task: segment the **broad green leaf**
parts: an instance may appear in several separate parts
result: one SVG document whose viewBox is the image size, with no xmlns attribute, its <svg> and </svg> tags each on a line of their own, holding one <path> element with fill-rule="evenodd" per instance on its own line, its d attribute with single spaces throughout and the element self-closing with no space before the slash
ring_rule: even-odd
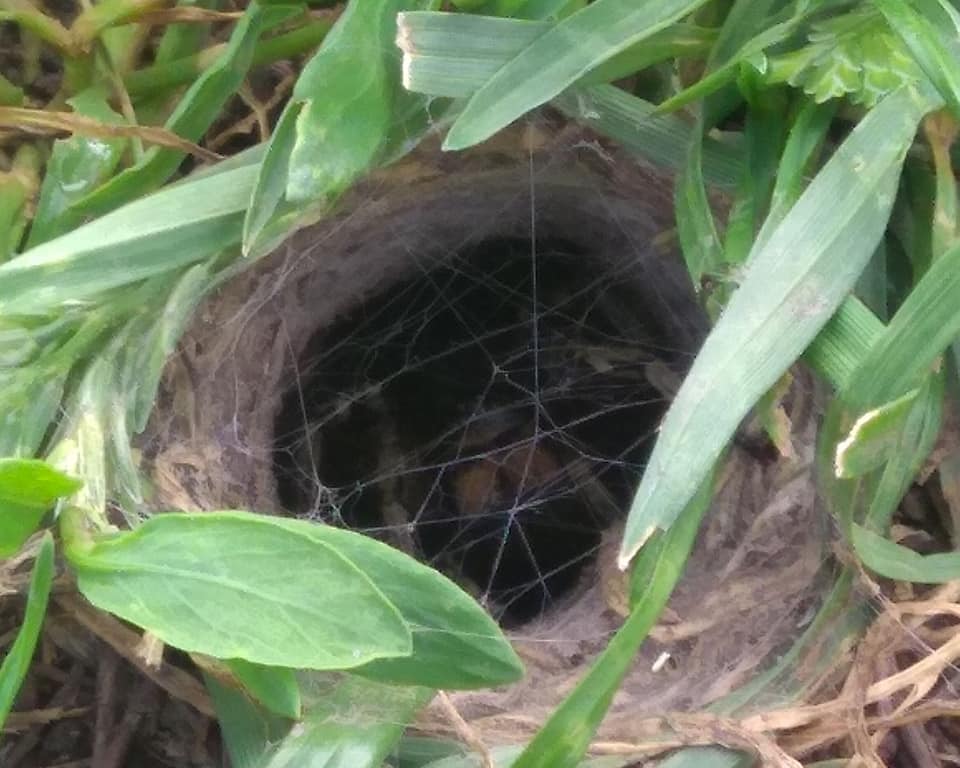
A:
<svg viewBox="0 0 960 768">
<path fill-rule="evenodd" d="M 514 764 L 514 768 L 574 768 L 583 757 L 620 684 L 633 662 L 636 652 L 661 613 L 684 570 L 703 516 L 710 503 L 713 492 L 713 472 L 710 472 L 671 529 L 660 533 L 642 551 L 633 567 L 631 578 L 631 613 L 587 674 L 574 690 L 554 712 Z"/>
<path fill-rule="evenodd" d="M 878 468 L 888 460 L 896 456 L 895 450 L 899 445 L 901 432 L 918 395 L 918 390 L 913 390 L 902 397 L 866 412 L 855 422 L 847 437 L 837 447 L 835 469 L 836 476 L 842 478 L 856 477 Z"/>
<path fill-rule="evenodd" d="M 15 639 L 0 666 L 0 728 L 4 724 L 25 678 L 40 634 L 54 575 L 54 543 L 50 532 L 44 532 L 35 562 L 28 593 L 25 614 Z"/>
<path fill-rule="evenodd" d="M 68 231 L 80 224 L 81 216 L 66 212 L 71 205 L 107 180 L 116 168 L 128 143 L 126 138 L 102 139 L 75 134 L 68 138 L 56 141 L 46 167 L 36 211 L 27 243 L 28 247 L 36 246 Z M 67 101 L 77 114 L 93 118 L 105 124 L 120 124 L 124 119 L 109 106 L 108 97 L 103 88 L 95 87 L 79 93 Z"/>
<path fill-rule="evenodd" d="M 472 97 L 447 135 L 443 147 L 448 150 L 463 149 L 483 141 L 527 112 L 552 99 L 588 72 L 628 47 L 648 38 L 704 4 L 705 0 L 598 0 L 559 22 L 502 68 Z"/>
<path fill-rule="evenodd" d="M 54 240 L 42 244 L 0 267 L 0 314 L 45 314 L 103 291 L 132 283 L 160 273 L 202 260 L 239 243 L 242 214 L 246 208 L 257 171 L 257 166 L 245 166 L 231 171 L 207 176 L 163 190 L 121 208 Z"/>
<path fill-rule="evenodd" d="M 226 664 L 237 679 L 255 700 L 259 702 L 272 713 L 291 719 L 299 719 L 301 715 L 301 698 L 299 684 L 293 670 L 289 668 L 256 664 L 240 659 L 226 660 Z"/>
<path fill-rule="evenodd" d="M 0 558 L 14 554 L 37 528 L 41 520 L 57 500 L 76 491 L 82 485 L 78 480 L 63 473 L 41 460 L 21 458 L 0 458 Z"/>
<path fill-rule="evenodd" d="M 625 566 L 655 529 L 669 529 L 750 409 L 800 355 L 840 305 L 873 252 L 884 231 L 894 197 L 901 164 L 922 116 L 935 104 L 909 88 L 884 100 L 859 123 L 765 242 L 753 247 L 743 281 L 701 350 L 667 414 L 628 517 L 619 561 Z"/>
<path fill-rule="evenodd" d="M 222 56 L 201 75 L 181 98 L 165 126 L 169 131 L 191 141 L 198 141 L 220 114 L 225 103 L 236 93 L 251 65 L 254 47 L 262 31 L 264 11 L 257 2 L 251 2 L 241 20 L 234 27 L 228 46 Z M 70 212 L 85 215 L 103 214 L 156 189 L 176 171 L 185 156 L 181 151 L 154 146 L 144 155 L 143 159 L 73 205 Z"/>
<path fill-rule="evenodd" d="M 960 243 L 937 258 L 899 308 L 882 334 L 871 347 L 860 367 L 853 374 L 843 393 L 844 400 L 852 411 L 863 411 L 900 396 L 915 386 L 960 332 Z"/>
<path fill-rule="evenodd" d="M 551 103 L 566 115 L 615 140 L 628 151 L 660 166 L 676 170 L 683 168 L 692 131 L 691 123 L 674 115 L 660 115 L 655 113 L 656 106 L 609 84 L 567 90 Z M 734 187 L 740 174 L 741 157 L 738 146 L 732 143 L 724 143 L 712 137 L 706 137 L 702 144 L 704 178 L 709 184 L 722 187 Z"/>
<path fill-rule="evenodd" d="M 131 532 L 87 538 L 74 515 L 65 515 L 66 557 L 74 568 L 81 593 L 95 605 L 149 631 L 171 646 L 224 659 L 242 659 L 263 665 L 318 669 L 347 669 L 379 658 L 410 655 L 411 632 L 395 608 L 357 566 L 330 546 L 300 530 L 288 528 L 269 517 L 240 513 L 169 514 L 156 515 Z"/>
<path fill-rule="evenodd" d="M 410 686 L 397 687 L 379 684 L 349 675 L 339 677 L 312 675 L 303 677 L 305 716 L 269 754 L 262 764 L 264 768 L 379 768 L 419 709 L 433 697 L 431 690 Z"/>
<path fill-rule="evenodd" d="M 321 47 L 304 69 L 294 89 L 294 101 L 303 103 L 296 122 L 296 139 L 292 149 L 287 177 L 286 196 L 291 203 L 335 198 L 373 166 L 384 145 L 393 113 L 394 96 L 399 86 L 399 56 L 393 45 L 397 12 L 424 6 L 424 0 L 351 0 Z"/>
<path fill-rule="evenodd" d="M 929 584 L 938 584 L 960 579 L 960 553 L 956 552 L 926 555 L 922 555 L 906 547 L 896 543 L 854 522 L 851 529 L 852 542 L 857 555 L 869 569 L 884 577 L 900 581 Z"/>
<path fill-rule="evenodd" d="M 874 4 L 885 17 L 891 30 L 898 36 L 919 66 L 937 89 L 955 116 L 960 117 L 960 38 L 960 17 L 955 9 L 948 4 L 937 0 L 872 0 Z"/>
<path fill-rule="evenodd" d="M 353 671 L 382 682 L 450 689 L 486 687 L 515 681 L 523 675 L 522 664 L 496 624 L 474 600 L 443 575 L 385 544 L 330 526 L 312 525 L 302 521 L 284 519 L 281 524 L 324 543 L 351 561 L 369 577 L 399 611 L 413 632 L 413 654 L 401 659 L 380 659 Z"/>
</svg>

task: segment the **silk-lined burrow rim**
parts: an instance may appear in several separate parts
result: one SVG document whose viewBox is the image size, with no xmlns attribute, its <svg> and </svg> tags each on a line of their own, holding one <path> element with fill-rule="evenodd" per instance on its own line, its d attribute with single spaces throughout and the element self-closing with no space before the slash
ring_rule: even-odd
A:
<svg viewBox="0 0 960 768">
<path fill-rule="evenodd" d="M 623 520 L 663 413 L 708 327 L 675 246 L 670 180 L 635 163 L 596 152 L 582 136 L 527 128 L 474 151 L 450 156 L 429 147 L 355 189 L 330 219 L 301 232 L 260 265 L 230 282 L 203 307 L 169 366 L 143 449 L 161 508 L 254 509 L 363 530 L 443 571 L 485 606 L 507 631 L 530 672 L 525 680 L 505 690 L 457 694 L 457 705 L 468 719 L 509 710 L 520 699 L 530 723 L 551 710 L 621 624 L 626 607 L 625 584 L 614 563 Z M 658 630 L 644 648 L 610 720 L 615 730 L 618 713 L 700 705 L 723 687 L 702 685 L 758 646 L 774 648 L 795 631 L 786 618 L 806 609 L 821 549 L 812 529 L 813 485 L 803 471 L 790 487 L 771 487 L 778 462 L 746 442 L 733 449 L 729 476 L 717 496 L 685 578 L 670 605 L 682 626 Z M 754 529 L 751 522 L 771 503 L 786 507 L 787 526 Z M 762 601 L 755 589 L 772 567 L 786 575 Z M 728 615 L 717 607 L 742 584 L 743 605 Z M 691 684 L 677 685 L 673 670 L 683 669 Z M 718 583 L 715 570 L 730 562 L 730 574 Z M 653 664 L 666 651 L 676 666 Z M 797 405 L 809 409 L 809 397 L 797 395 Z"/>
</svg>

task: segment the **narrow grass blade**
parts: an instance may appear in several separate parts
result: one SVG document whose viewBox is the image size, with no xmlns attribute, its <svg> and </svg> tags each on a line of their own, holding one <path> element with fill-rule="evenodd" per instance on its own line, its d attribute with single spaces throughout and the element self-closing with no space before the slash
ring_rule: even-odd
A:
<svg viewBox="0 0 960 768">
<path fill-rule="evenodd" d="M 659 166 L 676 170 L 682 168 L 686 160 L 687 148 L 693 128 L 692 123 L 674 115 L 655 115 L 656 106 L 609 84 L 567 90 L 551 103 L 566 115 L 617 141 L 627 150 Z M 741 154 L 735 142 L 725 143 L 708 136 L 702 143 L 702 163 L 704 178 L 708 184 L 723 187 L 733 187 L 740 175 Z"/>
<path fill-rule="evenodd" d="M 278 121 L 261 163 L 257 169 L 256 181 L 243 223 L 243 252 L 245 256 L 257 255 L 269 251 L 286 230 L 286 222 L 290 207 L 285 201 L 289 164 L 296 137 L 295 127 L 302 105 L 291 101 L 286 106 Z"/>
<path fill-rule="evenodd" d="M 80 487 L 80 481 L 59 471 L 45 462 L 37 459 L 18 459 L 2 458 L 0 462 L 0 558 L 14 554 L 37 528 L 42 518 L 51 508 L 57 499 L 72 493 Z"/>
<path fill-rule="evenodd" d="M 581 761 L 624 676 L 630 668 L 637 650 L 658 618 L 683 572 L 702 518 L 711 501 L 713 490 L 713 475 L 711 471 L 705 479 L 672 528 L 656 537 L 638 558 L 631 576 L 631 614 L 577 687 L 554 712 L 514 764 L 513 768 L 573 768 Z"/>
<path fill-rule="evenodd" d="M 30 207 L 28 203 L 32 200 L 38 180 L 39 156 L 31 145 L 24 145 L 17 150 L 12 168 L 6 172 L 0 172 L 0 264 L 14 256 L 20 249 L 20 245 L 30 217 Z"/>
<path fill-rule="evenodd" d="M 871 346 L 878 340 L 885 330 L 884 324 L 857 297 L 849 296 L 840 306 L 804 353 L 804 360 L 838 390 L 843 390 L 849 383 L 857 368 L 863 363 Z"/>
<path fill-rule="evenodd" d="M 865 413 L 856 421 L 847 438 L 838 445 L 835 466 L 835 476 L 842 478 L 851 478 L 860 476 L 880 467 L 889 459 L 893 457 L 900 441 L 900 435 L 918 395 L 918 390 L 913 390 L 904 396 Z"/>
<path fill-rule="evenodd" d="M 212 287 L 213 278 L 209 264 L 199 264 L 188 269 L 166 291 L 166 300 L 139 337 L 136 344 L 123 350 L 126 356 L 124 371 L 121 375 L 121 382 L 124 386 L 127 405 L 127 413 L 131 434 L 138 434 L 144 430 L 154 405 L 161 377 L 169 357 L 172 355 L 198 304 Z"/>
<path fill-rule="evenodd" d="M 891 28 L 911 53 L 917 63 L 939 92 L 956 117 L 960 118 L 960 15 L 950 4 L 936 0 L 873 0 L 873 4 L 881 11 Z"/>
<path fill-rule="evenodd" d="M 0 666 L 0 728 L 4 724 L 25 678 L 40 634 L 54 575 L 54 545 L 52 535 L 45 531 L 39 548 L 31 578 L 24 617 L 13 643 Z"/>
<path fill-rule="evenodd" d="M 960 579 L 960 553 L 955 552 L 926 555 L 922 555 L 906 547 L 896 543 L 858 524 L 853 524 L 851 531 L 853 544 L 856 554 L 870 570 L 884 577 L 899 581 L 928 584 L 939 584 L 954 580 Z"/>
<path fill-rule="evenodd" d="M 804 101 L 789 131 L 777 171 L 771 198 L 769 212 L 757 237 L 758 242 L 764 242 L 798 199 L 806 185 L 808 177 L 819 154 L 837 110 L 837 104 L 833 101 L 821 105 L 811 101 Z"/>
<path fill-rule="evenodd" d="M 251 64 L 254 48 L 262 30 L 264 10 L 254 1 L 233 30 L 230 41 L 222 56 L 197 79 L 180 100 L 165 126 L 168 130 L 190 141 L 199 140 L 221 112 L 224 105 L 240 86 Z M 175 150 L 156 147 L 149 150 L 141 161 L 118 175 L 98 189 L 75 203 L 70 209 L 73 214 L 86 216 L 103 214 L 156 189 L 172 175 L 183 160 L 184 154 Z"/>
<path fill-rule="evenodd" d="M 885 99 L 861 121 L 767 240 L 750 254 L 746 276 L 704 345 L 666 417 L 629 515 L 620 556 L 622 568 L 656 529 L 669 529 L 748 411 L 800 355 L 839 306 L 873 252 L 886 226 L 904 155 L 911 144 L 920 119 L 934 104 L 908 88 Z"/>
<path fill-rule="evenodd" d="M 470 96 L 484 86 L 498 70 L 553 27 L 553 23 L 520 19 L 438 12 L 410 12 L 399 14 L 397 44 L 403 52 L 403 84 L 408 90 L 428 95 L 461 98 Z M 715 38 L 714 31 L 689 24 L 674 24 L 649 38 L 624 50 L 588 72 L 576 82 L 581 86 L 614 81 L 668 58 L 704 55 Z"/>
<path fill-rule="evenodd" d="M 36 211 L 27 243 L 27 247 L 34 247 L 68 231 L 80 223 L 81 216 L 67 212 L 71 205 L 107 180 L 114 172 L 128 143 L 127 138 L 105 139 L 89 138 L 76 134 L 68 138 L 56 141 L 47 164 Z M 119 124 L 124 119 L 109 106 L 105 92 L 100 88 L 91 88 L 76 95 L 67 102 L 77 113 L 110 124 Z"/>
<path fill-rule="evenodd" d="M 171 187 L 139 200 L 51 241 L 30 250 L 7 264 L 0 265 L 0 312 L 7 314 L 46 314 L 101 292 L 199 261 L 239 243 L 242 218 L 257 171 L 257 166 L 248 166 Z"/>
<path fill-rule="evenodd" d="M 724 261 L 728 268 L 743 263 L 755 241 L 759 225 L 764 222 L 780 167 L 787 134 L 788 105 L 785 93 L 772 89 L 760 89 L 751 78 L 743 78 L 742 90 L 748 94 L 744 130 L 744 144 L 746 148 L 745 167 L 729 214 L 723 243 Z"/>
<path fill-rule="evenodd" d="M 734 82 L 741 66 L 761 58 L 765 50 L 787 39 L 794 31 L 800 19 L 796 19 L 769 27 L 746 42 L 735 52 L 730 52 L 713 71 L 705 75 L 693 84 L 666 100 L 658 106 L 658 111 L 662 113 L 673 112 L 714 94 Z"/>
<path fill-rule="evenodd" d="M 380 768 L 416 712 L 429 701 L 434 693 L 428 689 L 410 686 L 400 687 L 382 685 L 351 676 L 332 679 L 326 676 L 310 675 L 302 679 L 306 712 L 301 721 L 270 753 L 262 763 L 263 768 L 299 768 L 306 766 L 321 768 Z"/>
<path fill-rule="evenodd" d="M 703 174 L 703 143 L 706 133 L 741 99 L 736 92 L 722 92 L 711 96 L 701 105 L 687 151 L 687 157 L 675 189 L 675 206 L 677 226 L 681 247 L 688 270 L 695 285 L 699 285 L 704 274 L 720 274 L 728 258 L 722 245 L 709 199 Z M 725 63 L 764 20 L 769 10 L 770 0 L 736 0 L 727 14 L 707 62 L 707 70 L 715 69 Z M 727 231 L 736 238 L 738 201 L 742 204 L 743 175 Z M 753 147 L 745 141 L 745 161 L 741 169 L 749 183 L 751 171 L 749 160 Z M 751 243 L 753 234 L 751 225 L 747 238 Z"/>
<path fill-rule="evenodd" d="M 960 243 L 936 259 L 900 307 L 881 336 L 871 348 L 843 392 L 844 401 L 851 410 L 860 412 L 902 395 L 913 388 L 960 332 Z"/>
<path fill-rule="evenodd" d="M 705 272 L 715 273 L 722 261 L 723 252 L 718 231 L 707 193 L 702 170 L 702 144 L 705 131 L 705 126 L 702 118 L 698 118 L 695 128 L 691 135 L 687 151 L 687 157 L 675 187 L 674 198 L 678 234 L 686 267 L 695 286 L 699 286 Z"/>
<path fill-rule="evenodd" d="M 873 491 L 865 514 L 857 517 L 874 530 L 884 530 L 890 523 L 904 496 L 912 485 L 934 447 L 942 428 L 944 411 L 945 371 L 940 371 L 927 377 L 909 411 L 900 434 L 900 442 L 874 484 L 869 486 Z"/>
<path fill-rule="evenodd" d="M 589 71 L 632 45 L 650 37 L 704 4 L 705 0 L 598 0 L 560 22 L 502 68 L 471 99 L 447 135 L 443 148 L 449 150 L 463 149 L 480 142 L 526 113 L 556 96 Z"/>
</svg>

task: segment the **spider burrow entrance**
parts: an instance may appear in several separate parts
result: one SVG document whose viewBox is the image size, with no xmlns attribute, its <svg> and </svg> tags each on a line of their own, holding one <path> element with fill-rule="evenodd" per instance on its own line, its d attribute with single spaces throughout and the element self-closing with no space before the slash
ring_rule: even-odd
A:
<svg viewBox="0 0 960 768">
<path fill-rule="evenodd" d="M 474 594 L 508 628 L 536 619 L 576 590 L 595 561 L 603 532 L 624 515 L 665 407 L 673 371 L 685 362 L 647 300 L 649 293 L 631 258 L 615 259 L 592 252 L 590 244 L 542 233 L 535 242 L 518 236 L 491 236 L 449 253 L 418 259 L 410 273 L 316 332 L 297 361 L 295 382 L 287 389 L 275 425 L 274 467 L 281 503 L 293 513 L 370 533 L 437 567 Z"/>
</svg>

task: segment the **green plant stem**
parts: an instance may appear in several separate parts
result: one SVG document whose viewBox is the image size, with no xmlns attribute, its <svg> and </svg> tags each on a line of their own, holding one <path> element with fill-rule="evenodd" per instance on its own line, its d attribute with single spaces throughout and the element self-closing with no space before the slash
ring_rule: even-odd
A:
<svg viewBox="0 0 960 768">
<path fill-rule="evenodd" d="M 13 22 L 28 30 L 39 38 L 65 55 L 74 56 L 77 52 L 77 46 L 71 33 L 57 20 L 41 12 L 26 0 L 0 0 L 0 22 Z"/>
<path fill-rule="evenodd" d="M 158 95 L 192 81 L 220 56 L 226 47 L 225 43 L 212 46 L 192 55 L 166 63 L 131 72 L 125 76 L 124 81 L 131 98 L 136 100 Z M 286 33 L 260 41 L 255 49 L 252 65 L 256 67 L 303 54 L 314 48 L 322 41 L 333 24 L 332 20 L 322 18 Z"/>
</svg>

